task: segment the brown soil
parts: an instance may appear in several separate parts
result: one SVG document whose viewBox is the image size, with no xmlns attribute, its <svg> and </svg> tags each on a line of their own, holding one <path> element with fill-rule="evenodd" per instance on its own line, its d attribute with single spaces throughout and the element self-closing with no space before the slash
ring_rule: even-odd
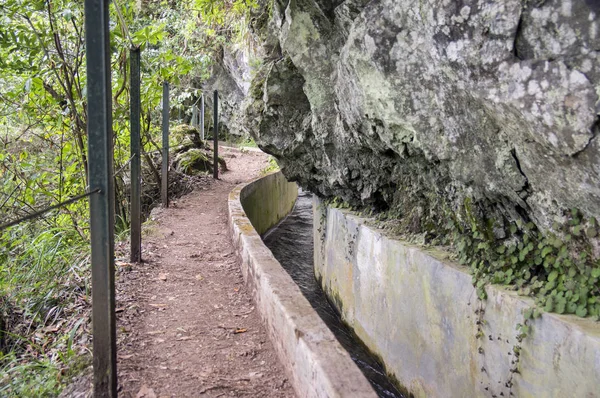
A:
<svg viewBox="0 0 600 398">
<path fill-rule="evenodd" d="M 170 208 L 153 212 L 151 221 L 146 225 L 143 240 L 143 264 L 118 263 L 117 300 L 119 359 L 118 365 L 120 396 L 141 398 L 164 397 L 293 397 L 294 393 L 272 346 L 244 283 L 228 232 L 227 219 L 227 197 L 234 186 L 258 175 L 268 164 L 266 155 L 253 151 L 242 153 L 236 150 L 222 150 L 230 171 L 223 173 L 219 182 L 208 178 L 192 193 L 172 203 Z"/>
</svg>

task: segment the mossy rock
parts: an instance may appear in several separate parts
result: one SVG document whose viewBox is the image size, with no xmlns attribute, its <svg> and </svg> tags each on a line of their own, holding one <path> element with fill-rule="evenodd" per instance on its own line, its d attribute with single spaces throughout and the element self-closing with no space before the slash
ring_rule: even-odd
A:
<svg viewBox="0 0 600 398">
<path fill-rule="evenodd" d="M 176 170 L 182 173 L 190 175 L 199 175 L 213 172 L 213 153 L 208 150 L 198 148 L 194 148 L 178 154 L 175 159 L 175 164 Z M 226 162 L 221 156 L 217 159 L 222 172 L 227 170 Z"/>
<path fill-rule="evenodd" d="M 226 162 L 224 158 L 220 156 L 218 158 L 218 162 L 221 169 L 221 171 L 226 171 L 228 170 Z"/>
<path fill-rule="evenodd" d="M 184 124 L 173 127 L 170 133 L 176 143 L 183 145 L 190 145 L 197 148 L 206 148 L 205 144 L 200 138 L 200 133 L 199 129 L 190 125 Z"/>
</svg>

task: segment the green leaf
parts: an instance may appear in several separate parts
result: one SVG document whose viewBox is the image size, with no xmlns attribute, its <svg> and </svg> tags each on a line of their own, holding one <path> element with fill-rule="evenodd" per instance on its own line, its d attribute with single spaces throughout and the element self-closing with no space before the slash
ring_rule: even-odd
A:
<svg viewBox="0 0 600 398">
<path fill-rule="evenodd" d="M 548 297 L 545 304 L 544 310 L 547 312 L 552 312 L 554 308 L 554 301 L 552 297 Z"/>
<path fill-rule="evenodd" d="M 575 316 L 576 315 L 583 318 L 587 315 L 587 309 L 585 306 L 581 305 L 577 307 L 577 311 L 575 312 Z"/>
<path fill-rule="evenodd" d="M 579 213 L 577 208 L 573 208 L 572 207 L 571 212 L 572 217 L 577 217 Z"/>
<path fill-rule="evenodd" d="M 553 282 L 558 276 L 558 272 L 555 270 L 549 274 L 547 279 L 549 282 Z"/>
<path fill-rule="evenodd" d="M 550 253 L 554 250 L 553 249 L 551 246 L 547 246 L 545 247 L 544 247 L 541 253 L 542 258 L 544 258 Z"/>
</svg>

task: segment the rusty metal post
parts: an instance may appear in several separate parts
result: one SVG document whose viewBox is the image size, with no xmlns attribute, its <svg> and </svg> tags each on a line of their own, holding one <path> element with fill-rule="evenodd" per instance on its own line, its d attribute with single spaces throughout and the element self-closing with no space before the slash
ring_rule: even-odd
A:
<svg viewBox="0 0 600 398">
<path fill-rule="evenodd" d="M 204 94 L 203 92 L 201 97 L 200 116 L 200 138 L 203 142 L 205 139 L 205 127 L 204 125 L 205 121 L 205 111 L 204 98 Z"/>
<path fill-rule="evenodd" d="M 218 92 L 216 89 L 214 92 L 213 112 L 214 116 L 213 139 L 214 158 L 213 171 L 213 175 L 214 179 L 218 179 L 219 174 L 218 151 Z"/>
<path fill-rule="evenodd" d="M 140 86 L 140 47 L 135 47 L 130 50 L 130 137 L 131 163 L 131 193 L 130 197 L 131 215 L 131 227 L 130 244 L 131 250 L 130 261 L 134 263 L 141 262 L 141 159 L 141 130 L 140 121 L 141 109 Z"/>
<path fill-rule="evenodd" d="M 193 127 L 198 127 L 198 109 L 196 105 L 193 105 L 192 108 L 191 125 Z"/>
<path fill-rule="evenodd" d="M 161 192 L 162 204 L 166 209 L 169 205 L 168 194 L 168 178 L 169 156 L 169 82 L 163 82 L 163 99 L 162 122 L 162 158 L 161 181 Z"/>
<path fill-rule="evenodd" d="M 92 328 L 93 338 L 94 398 L 117 398 L 117 366 L 116 343 L 114 270 L 114 216 L 113 153 L 111 76 L 111 57 L 109 35 L 109 0 L 85 0 L 85 19 L 87 71 L 87 88 L 88 118 L 87 122 L 88 150 L 89 190 L 100 190 L 90 197 L 91 262 L 92 274 Z"/>
</svg>

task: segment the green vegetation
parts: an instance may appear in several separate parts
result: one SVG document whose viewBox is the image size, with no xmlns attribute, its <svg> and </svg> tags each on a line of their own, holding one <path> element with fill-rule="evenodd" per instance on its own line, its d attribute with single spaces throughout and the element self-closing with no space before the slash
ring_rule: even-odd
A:
<svg viewBox="0 0 600 398">
<path fill-rule="evenodd" d="M 420 245 L 440 247 L 451 253 L 451 258 L 470 269 L 478 297 L 478 303 L 474 309 L 478 355 L 486 355 L 483 342 L 495 341 L 490 333 L 494 333 L 485 318 L 486 304 L 486 285 L 495 284 L 533 299 L 534 304 L 522 312 L 523 319 L 515 324 L 515 343 L 505 359 L 510 365 L 510 370 L 505 379 L 498 382 L 508 388 L 509 396 L 521 369 L 521 354 L 529 336 L 535 333 L 535 320 L 545 312 L 574 315 L 598 321 L 600 313 L 600 261 L 597 256 L 598 243 L 597 238 L 598 222 L 593 218 L 587 218 L 577 209 L 564 211 L 561 222 L 554 223 L 549 231 L 543 232 L 530 222 L 487 219 L 481 216 L 484 212 L 468 197 L 461 208 L 451 211 L 444 205 L 437 208 L 436 217 L 403 217 L 395 210 L 373 214 L 373 210 L 368 208 L 355 208 L 337 197 L 323 203 L 336 208 L 349 209 L 370 216 L 373 226 L 384 229 L 392 237 L 401 238 Z M 323 243 L 325 237 L 324 225 L 327 212 L 321 209 L 321 220 L 317 231 Z M 350 241 L 349 253 L 353 250 Z M 481 372 L 487 372 L 482 366 Z"/>
<path fill-rule="evenodd" d="M 258 148 L 258 146 L 254 139 L 251 137 L 241 137 L 236 144 L 238 146 L 244 148 L 244 147 L 253 148 Z"/>
<path fill-rule="evenodd" d="M 251 137 L 249 137 L 245 139 L 245 140 L 241 145 L 241 146 L 246 147 L 258 148 L 258 146 L 254 139 Z"/>
<path fill-rule="evenodd" d="M 467 198 L 462 208 L 454 212 L 441 205 L 444 210 L 437 213 L 435 220 L 425 217 L 416 221 L 420 226 L 415 227 L 415 219 L 403 218 L 396 210 L 375 214 L 376 219 L 391 233 L 416 243 L 443 247 L 453 253 L 453 258 L 461 264 L 469 267 L 473 276 L 473 283 L 481 300 L 486 300 L 485 286 L 489 284 L 502 285 L 521 294 L 535 299 L 536 306 L 525 314 L 525 323 L 519 326 L 519 335 L 525 336 L 528 331 L 528 320 L 539 317 L 542 310 L 562 314 L 573 314 L 580 317 L 590 317 L 595 320 L 600 319 L 600 260 L 594 254 L 597 241 L 598 222 L 594 219 L 587 219 L 576 209 L 564 212 L 564 223 L 554 223 L 551 232 L 543 233 L 531 222 L 509 222 L 482 218 L 471 199 Z M 340 208 L 351 208 L 337 197 L 327 202 L 332 206 Z M 427 232 L 417 234 L 413 230 Z M 498 238 L 498 230 L 503 237 Z"/>
<path fill-rule="evenodd" d="M 454 220 L 449 221 L 448 225 L 451 235 L 450 239 L 457 254 L 458 261 L 462 264 L 470 266 L 480 298 L 485 299 L 484 286 L 489 283 L 504 285 L 516 290 L 521 294 L 535 298 L 537 305 L 549 312 L 572 314 L 582 317 L 590 316 L 597 321 L 600 316 L 600 261 L 593 258 L 593 248 L 584 231 L 588 230 L 592 236 L 596 228 L 596 219 L 585 220 L 577 209 L 572 209 L 567 216 L 567 220 L 563 225 L 555 224 L 553 233 L 545 234 L 538 230 L 533 223 L 518 222 L 509 225 L 507 238 L 498 242 L 491 229 L 492 223 L 479 223 L 473 218 L 469 218 L 471 222 L 469 226 L 462 225 Z M 535 308 L 527 319 L 539 315 L 539 309 Z M 469 204 L 465 203 L 465 215 L 469 216 Z"/>
<path fill-rule="evenodd" d="M 0 223 L 16 219 L 84 192 L 87 186 L 87 136 L 85 38 L 82 1 L 66 0 L 5 0 L 0 5 Z M 88 201 L 83 200 L 46 214 L 44 218 L 23 223 L 0 232 L 0 396 L 28 397 L 55 396 L 73 376 L 88 364 L 91 348 L 89 334 L 90 291 Z M 110 2 L 111 29 L 113 117 L 115 169 L 117 234 L 124 234 L 128 228 L 129 101 L 129 51 L 132 46 L 142 47 L 142 138 L 144 167 L 152 167 L 152 154 L 160 149 L 160 105 L 163 80 L 173 84 L 171 104 L 174 111 L 187 111 L 201 92 L 197 89 L 210 74 L 212 63 L 224 43 L 244 40 L 247 35 L 244 18 L 254 5 L 252 0 L 201 0 L 145 2 L 121 0 Z"/>
<path fill-rule="evenodd" d="M 269 165 L 262 169 L 260 173 L 261 175 L 265 175 L 275 171 L 281 170 L 275 158 L 269 155 L 268 159 Z"/>
</svg>

